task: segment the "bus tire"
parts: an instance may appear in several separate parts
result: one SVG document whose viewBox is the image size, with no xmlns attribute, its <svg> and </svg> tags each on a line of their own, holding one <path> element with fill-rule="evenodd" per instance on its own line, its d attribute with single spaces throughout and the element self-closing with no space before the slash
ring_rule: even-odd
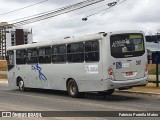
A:
<svg viewBox="0 0 160 120">
<path fill-rule="evenodd" d="M 73 97 L 74 98 L 80 97 L 79 96 L 79 92 L 77 84 L 75 81 L 76 80 L 71 79 L 71 81 L 70 79 L 67 85 L 67 89 L 69 96 Z"/>
<path fill-rule="evenodd" d="M 26 90 L 24 84 L 24 82 L 21 78 L 18 82 L 18 86 L 20 91 L 25 91 Z"/>
<path fill-rule="evenodd" d="M 114 91 L 114 89 L 111 89 L 103 92 L 99 92 L 98 91 L 99 95 L 105 96 L 108 95 L 112 95 Z"/>
<path fill-rule="evenodd" d="M 105 91 L 106 95 L 112 95 L 114 91 L 114 89 L 109 89 L 111 90 L 107 90 L 106 93 Z"/>
</svg>

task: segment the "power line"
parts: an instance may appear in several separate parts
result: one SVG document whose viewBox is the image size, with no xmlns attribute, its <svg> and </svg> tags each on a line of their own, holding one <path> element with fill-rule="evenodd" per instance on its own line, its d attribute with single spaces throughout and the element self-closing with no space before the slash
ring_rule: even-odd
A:
<svg viewBox="0 0 160 120">
<path fill-rule="evenodd" d="M 11 11 L 0 14 L 0 15 L 4 15 L 15 12 L 22 10 L 27 8 L 32 7 L 36 5 L 41 4 L 48 1 L 49 0 L 46 0 L 39 2 L 25 7 L 21 8 Z"/>
<path fill-rule="evenodd" d="M 108 3 L 108 5 L 110 7 L 103 9 L 93 14 L 89 15 L 84 18 L 82 18 L 83 21 L 86 21 L 88 17 L 94 16 L 92 16 L 100 13 L 107 10 L 110 9 L 115 6 L 123 3 L 123 2 L 126 2 L 126 0 L 123 0 L 122 2 L 121 0 L 117 0 L 117 2 Z M 121 1 L 121 2 L 120 1 Z"/>
<path fill-rule="evenodd" d="M 50 13 L 56 11 L 60 10 L 60 8 L 58 9 L 52 10 L 44 12 L 37 14 L 25 17 L 12 20 L 8 21 L 9 22 L 15 22 L 21 20 L 21 21 L 27 19 L 28 19 L 42 15 Z M 101 1 L 103 2 L 107 1 L 105 0 Z M 105 6 L 107 5 L 102 5 Z M 109 1 L 111 0 L 107 0 Z"/>
<path fill-rule="evenodd" d="M 37 17 L 34 17 L 17 22 L 11 24 L 17 26 L 20 26 L 36 22 L 40 21 L 54 17 L 67 13 L 77 10 L 93 5 L 98 3 L 106 1 L 107 0 L 86 0 L 75 4 L 64 7 L 54 10 L 48 12 L 40 13 L 40 16 L 39 14 L 37 15 L 39 16 L 33 15 Z M 116 0 L 119 1 L 121 0 Z"/>
<path fill-rule="evenodd" d="M 53 13 L 53 12 L 57 12 L 61 10 L 69 9 L 72 5 L 71 5 L 64 7 L 53 10 L 52 10 L 45 12 L 44 12 L 37 14 L 26 17 L 14 20 L 10 21 L 10 22 L 19 20 L 23 19 L 21 20 L 25 19 L 23 20 L 27 19 L 25 20 L 29 19 L 39 17 L 43 15 L 47 15 Z M 83 4 L 88 1 L 90 0 L 85 0 L 87 1 L 84 1 L 73 5 L 79 5 Z"/>
<path fill-rule="evenodd" d="M 86 11 L 84 11 L 75 15 L 69 16 L 66 21 L 66 19 L 64 20 L 60 19 L 62 20 L 60 22 L 59 19 L 55 20 L 59 22 L 53 22 L 53 25 L 55 23 L 59 23 L 68 22 L 69 20 L 73 20 L 71 21 L 76 20 L 80 20 L 82 16 L 78 18 L 74 19 L 72 19 L 73 17 L 83 14 L 85 12 L 86 13 L 91 11 L 95 11 L 97 9 L 102 8 L 107 6 L 105 5 L 111 0 L 108 0 L 106 4 L 106 0 L 103 4 L 104 5 L 101 5 L 97 7 L 90 9 Z M 41 26 L 42 28 L 42 25 L 38 25 L 36 26 L 31 27 L 33 28 Z M 68 20 L 68 18 L 69 18 L 69 19 Z M 48 23 L 47 22 L 47 24 L 48 24 Z M 43 25 L 44 25 L 44 24 L 43 23 Z"/>
<path fill-rule="evenodd" d="M 13 25 L 18 26 L 28 24 L 39 21 L 51 18 L 52 17 L 58 16 L 63 14 L 67 13 L 80 9 L 87 7 L 100 2 L 104 1 L 106 0 L 86 0 L 82 2 L 81 2 L 71 5 L 58 9 L 54 10 L 51 12 L 47 13 L 31 18 L 24 20 L 14 23 L 12 23 Z"/>
<path fill-rule="evenodd" d="M 102 5 L 95 8 L 90 9 L 87 11 L 84 12 L 92 11 L 96 10 L 94 9 L 105 7 L 106 5 L 109 6 L 109 7 L 101 10 L 95 13 L 88 15 L 87 18 L 97 14 L 101 12 L 105 11 L 112 8 L 113 7 L 118 5 L 121 4 L 127 0 L 119 1 L 121 0 L 117 0 L 117 1 L 116 5 L 115 2 L 111 2 L 107 4 L 106 3 Z M 56 20 L 59 22 L 54 22 L 53 24 L 61 23 L 68 22 L 71 20 L 73 21 L 74 20 L 79 20 L 80 18 L 81 17 L 74 19 L 66 19 L 68 20 L 64 19 L 66 20 L 60 20 L 62 21 Z M 37 26 L 31 27 L 33 28 L 41 26 L 42 28 L 42 25 Z M 80 14 L 76 14 L 76 16 L 83 14 L 81 12 Z M 75 14 L 74 16 L 70 16 L 70 18 L 75 17 Z M 47 24 L 48 24 L 48 23 L 47 22 Z M 44 24 L 43 23 L 43 25 L 44 25 Z"/>
</svg>

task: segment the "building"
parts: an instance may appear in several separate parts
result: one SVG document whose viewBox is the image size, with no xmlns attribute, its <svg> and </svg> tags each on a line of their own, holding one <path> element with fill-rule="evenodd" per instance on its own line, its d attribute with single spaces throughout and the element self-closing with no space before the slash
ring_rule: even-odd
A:
<svg viewBox="0 0 160 120">
<path fill-rule="evenodd" d="M 6 51 L 7 47 L 11 46 L 20 45 L 31 43 L 33 42 L 32 31 L 33 30 L 21 29 L 16 29 L 12 27 L 16 27 L 12 25 L 7 24 L 9 23 L 3 22 L 1 23 L 0 24 L 0 59 L 4 59 L 6 55 Z"/>
<path fill-rule="evenodd" d="M 6 30 L 6 48 L 11 46 L 20 45 L 31 43 L 33 42 L 32 31 L 31 30 L 23 29 L 8 29 L 10 30 Z"/>
<path fill-rule="evenodd" d="M 6 54 L 6 29 L 10 29 L 14 27 L 14 26 L 9 24 L 6 22 L 1 22 L 0 25 L 0 59 L 4 58 L 4 57 Z"/>
</svg>

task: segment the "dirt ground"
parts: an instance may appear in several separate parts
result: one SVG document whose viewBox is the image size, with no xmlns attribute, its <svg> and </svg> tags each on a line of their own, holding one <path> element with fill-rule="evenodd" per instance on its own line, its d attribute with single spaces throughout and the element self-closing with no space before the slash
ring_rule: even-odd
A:
<svg viewBox="0 0 160 120">
<path fill-rule="evenodd" d="M 148 64 L 148 69 L 151 70 L 156 69 L 156 64 Z M 160 69 L 160 64 L 159 67 Z"/>
<path fill-rule="evenodd" d="M 0 71 L 6 71 L 7 69 L 7 62 L 3 60 L 0 60 Z M 0 74 L 0 79 L 6 79 L 7 77 L 7 75 L 5 74 Z"/>
<path fill-rule="evenodd" d="M 7 69 L 7 62 L 3 60 L 0 60 L 0 71 L 6 71 Z"/>
</svg>

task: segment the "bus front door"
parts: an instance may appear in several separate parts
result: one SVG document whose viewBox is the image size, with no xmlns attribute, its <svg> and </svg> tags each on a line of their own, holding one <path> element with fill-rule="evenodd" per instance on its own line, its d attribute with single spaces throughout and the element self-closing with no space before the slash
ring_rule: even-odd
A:
<svg viewBox="0 0 160 120">
<path fill-rule="evenodd" d="M 7 73 L 8 79 L 8 80 L 10 87 L 15 87 L 16 86 L 15 82 L 16 84 L 15 79 L 15 66 L 14 68 L 15 64 L 14 55 L 14 51 L 8 51 L 7 54 L 7 59 L 6 57 L 7 61 L 8 69 L 8 75 Z"/>
</svg>

